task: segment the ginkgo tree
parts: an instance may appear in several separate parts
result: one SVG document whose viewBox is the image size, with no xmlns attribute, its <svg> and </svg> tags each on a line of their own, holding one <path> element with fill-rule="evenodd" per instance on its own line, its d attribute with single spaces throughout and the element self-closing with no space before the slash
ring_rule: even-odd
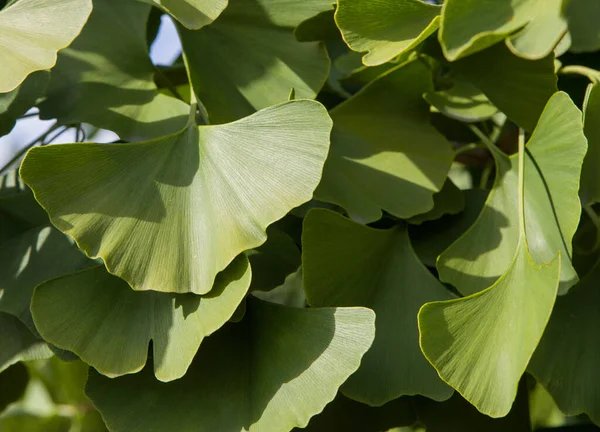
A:
<svg viewBox="0 0 600 432">
<path fill-rule="evenodd" d="M 600 174 L 600 1 L 590 0 L 0 0 L 0 174 L 0 431 L 223 432 L 262 431 L 476 431 L 591 430 L 600 425 Z M 165 19 L 173 22 L 183 50 L 170 65 L 153 64 L 149 50 Z M 21 120 L 32 116 L 52 123 L 38 138 L 9 148 Z M 57 137 L 71 130 L 75 143 L 57 144 Z M 96 138 L 105 129 L 119 138 L 107 143 Z"/>
</svg>

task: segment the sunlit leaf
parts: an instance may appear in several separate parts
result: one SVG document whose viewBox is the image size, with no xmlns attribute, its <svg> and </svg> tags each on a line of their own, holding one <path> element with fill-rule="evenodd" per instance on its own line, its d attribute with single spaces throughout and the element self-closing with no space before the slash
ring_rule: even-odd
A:
<svg viewBox="0 0 600 432">
<path fill-rule="evenodd" d="M 111 377 L 137 372 L 145 366 L 149 343 L 152 339 L 155 376 L 162 381 L 169 381 L 183 377 L 204 337 L 220 328 L 230 318 L 245 295 L 250 284 L 251 274 L 247 259 L 242 254 L 215 280 L 215 286 L 208 296 L 182 295 L 154 292 L 134 292 L 124 281 L 108 273 L 102 266 L 52 280 L 41 285 L 37 288 L 33 297 L 31 307 L 37 329 L 44 339 L 59 347 L 73 352 L 101 373 Z"/>
<path fill-rule="evenodd" d="M 416 0 L 376 1 L 368 0 L 339 0 L 336 15 L 336 22 L 340 29 L 345 40 L 353 50 L 366 53 L 363 58 L 364 65 L 375 66 L 389 61 L 396 56 L 415 47 L 438 29 L 439 22 L 438 17 L 441 7 Z"/>
<path fill-rule="evenodd" d="M 579 280 L 570 260 L 572 249 L 571 242 L 578 225 L 581 209 L 578 194 L 581 166 L 587 147 L 583 131 L 581 113 L 565 93 L 557 93 L 549 102 L 536 128 L 527 145 L 527 153 L 525 159 L 527 174 L 525 181 L 525 217 L 529 247 L 533 261 L 540 264 L 547 262 L 560 250 L 562 254 L 560 292 L 564 293 Z M 487 287 L 510 267 L 519 241 L 517 202 L 517 176 L 518 160 L 517 155 L 507 156 L 499 150 L 494 150 L 493 155 L 496 161 L 496 179 L 485 206 L 478 219 L 465 234 L 440 255 L 437 265 L 441 280 L 451 283 L 465 295 L 474 293 Z"/>
<path fill-rule="evenodd" d="M 113 432 L 125 431 L 132 432 L 153 430 L 202 431 L 222 431 L 262 430 L 289 431 L 295 426 L 304 427 L 312 416 L 320 412 L 335 397 L 338 388 L 358 367 L 362 356 L 370 346 L 374 335 L 374 312 L 360 308 L 298 309 L 269 304 L 252 298 L 245 317 L 241 323 L 228 325 L 205 341 L 184 379 L 166 383 L 157 382 L 148 369 L 136 374 L 111 380 L 91 371 L 86 391 Z"/>
<path fill-rule="evenodd" d="M 189 65 L 193 88 L 198 98 L 206 108 L 211 123 L 222 123 L 239 119 L 256 111 L 287 100 L 293 87 L 297 99 L 314 98 L 323 85 L 328 75 L 329 61 L 323 46 L 317 42 L 298 42 L 292 34 L 296 25 L 320 11 L 323 0 L 298 1 L 264 0 L 230 0 L 229 5 L 216 22 L 197 31 L 180 29 L 183 46 Z"/>
<path fill-rule="evenodd" d="M 293 208 L 309 200 L 320 179 L 329 144 L 331 121 L 322 105 L 312 101 L 293 101 L 266 109 L 239 121 L 221 126 L 189 126 L 176 134 L 152 141 L 127 144 L 72 144 L 33 148 L 26 157 L 21 168 L 22 179 L 34 190 L 37 199 L 50 215 L 53 224 L 76 240 L 79 246 L 91 257 L 102 257 L 109 271 L 129 282 L 137 290 L 205 294 L 211 289 L 216 274 L 223 269 L 242 251 L 257 247 L 266 240 L 265 227 L 283 216 Z"/>
<path fill-rule="evenodd" d="M 555 73 L 554 58 L 553 53 L 542 59 L 533 61 L 520 58 L 512 53 L 505 44 L 501 43 L 490 48 L 451 64 L 453 68 L 465 77 L 475 86 L 484 93 L 491 102 L 511 120 L 524 129 L 530 132 L 534 129 L 543 110 L 550 97 L 557 91 L 557 78 Z"/>
<path fill-rule="evenodd" d="M 560 248 L 553 249 L 559 255 L 548 263 L 537 265 L 530 254 L 528 244 L 539 242 L 544 233 L 530 233 L 525 198 L 533 192 L 525 186 L 537 173 L 534 166 L 525 163 L 525 145 L 520 143 L 517 180 L 513 188 L 518 208 L 513 211 L 518 222 L 517 235 L 517 245 L 507 269 L 495 283 L 484 290 L 463 298 L 425 304 L 418 314 L 421 348 L 442 379 L 449 384 L 481 412 L 495 418 L 508 415 L 516 396 L 518 384 L 536 347 L 540 340 L 553 308 L 561 275 Z M 545 114 L 553 114 L 559 107 L 565 113 L 572 102 L 564 95 L 558 93 L 551 101 Z M 507 170 L 499 171 L 498 176 L 506 178 L 509 174 Z M 542 123 L 547 120 L 551 115 L 543 117 Z M 511 165 L 507 159 L 504 164 Z"/>
<path fill-rule="evenodd" d="M 443 383 L 420 351 L 418 341 L 417 312 L 426 302 L 450 299 L 451 295 L 419 261 L 411 247 L 406 226 L 399 226 L 386 230 L 378 230 L 358 224 L 336 213 L 325 210 L 312 210 L 305 218 L 303 238 L 303 280 L 308 302 L 311 306 L 364 306 L 375 310 L 377 332 L 374 344 L 362 360 L 360 369 L 342 386 L 342 392 L 353 399 L 372 405 L 379 406 L 400 396 L 420 394 L 436 400 L 445 400 L 451 396 L 453 390 Z"/>
<path fill-rule="evenodd" d="M 430 123 L 428 104 L 422 98 L 422 94 L 432 90 L 431 73 L 423 63 L 417 60 L 399 66 L 374 81 L 354 96 L 331 111 L 334 127 L 332 135 L 331 152 L 325 166 L 322 180 L 315 195 L 317 199 L 343 206 L 352 217 L 364 222 L 380 219 L 382 209 L 401 218 L 407 218 L 429 211 L 433 206 L 433 194 L 442 188 L 455 155 L 449 143 Z"/>
<path fill-rule="evenodd" d="M 55 65 L 58 51 L 65 48 L 77 37 L 87 20 L 92 9 L 92 0 L 65 0 L 57 1 L 35 0 L 21 0 L 0 11 L 0 56 L 3 60 L 0 64 L 0 93 L 10 92 L 23 82 L 28 75 L 35 71 L 49 69 Z"/>
<path fill-rule="evenodd" d="M 158 92 L 154 79 L 155 70 L 149 58 L 146 40 L 146 25 L 151 6 L 137 1 L 111 0 L 94 0 L 94 9 L 87 24 L 81 34 L 72 45 L 61 53 L 56 66 L 53 70 L 45 101 L 40 106 L 40 116 L 45 119 L 55 118 L 62 124 L 86 122 L 98 127 L 114 131 L 125 139 L 133 140 L 154 138 L 176 132 L 185 126 L 189 109 L 187 104 L 173 97 Z"/>
<path fill-rule="evenodd" d="M 198 29 L 213 22 L 222 12 L 228 6 L 228 0 L 145 0 L 148 2 L 152 2 L 160 7 L 164 10 L 169 13 L 185 26 L 190 29 Z"/>
<path fill-rule="evenodd" d="M 586 412 L 596 424 L 600 426 L 600 374 L 597 366 L 600 358 L 600 337 L 598 331 L 600 324 L 600 293 L 598 282 L 600 275 L 600 265 L 597 264 L 591 272 L 565 296 L 558 298 L 551 317 L 543 337 L 532 359 L 528 369 L 553 397 L 561 411 L 570 416 Z"/>
</svg>

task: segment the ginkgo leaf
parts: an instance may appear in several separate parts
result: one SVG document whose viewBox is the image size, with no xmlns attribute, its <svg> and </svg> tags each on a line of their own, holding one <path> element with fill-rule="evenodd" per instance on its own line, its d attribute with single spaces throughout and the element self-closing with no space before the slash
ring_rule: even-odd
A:
<svg viewBox="0 0 600 432">
<path fill-rule="evenodd" d="M 549 392 L 563 413 L 570 416 L 587 413 L 596 424 L 600 426 L 600 376 L 597 365 L 600 359 L 600 337 L 598 331 L 600 327 L 600 291 L 598 285 L 600 274 L 600 265 L 596 264 L 587 276 L 566 295 L 558 298 L 544 335 L 529 365 L 528 369 Z"/>
<path fill-rule="evenodd" d="M 303 248 L 303 281 L 308 303 L 314 307 L 333 306 L 363 306 L 371 308 L 376 314 L 377 333 L 373 345 L 362 361 L 359 370 L 349 378 L 342 388 L 342 392 L 351 398 L 370 405 L 378 406 L 404 395 L 420 394 L 436 400 L 446 400 L 452 395 L 452 389 L 442 382 L 420 351 L 418 340 L 417 313 L 426 302 L 449 299 L 453 297 L 418 259 L 411 247 L 406 226 L 399 225 L 391 229 L 381 230 L 364 226 L 329 210 L 311 210 L 305 219 L 302 242 Z"/>
<path fill-rule="evenodd" d="M 424 99 L 443 114 L 454 119 L 465 122 L 479 122 L 489 119 L 499 111 L 480 90 L 463 77 L 454 77 L 452 86 L 448 89 L 428 92 L 423 95 Z"/>
<path fill-rule="evenodd" d="M 89 260 L 76 246 L 73 241 L 51 226 L 45 225 L 31 229 L 4 242 L 0 246 L 0 302 L 0 312 L 9 313 L 19 318 L 30 330 L 35 331 L 30 311 L 31 297 L 36 286 L 50 279 L 95 265 L 94 261 Z"/>
<path fill-rule="evenodd" d="M 553 51 L 567 32 L 567 19 L 564 13 L 563 6 L 569 2 L 565 0 L 538 0 L 537 8 L 535 14 L 525 28 L 506 41 L 509 48 L 517 55 L 524 58 L 532 60 L 542 59 L 552 53 Z"/>
<path fill-rule="evenodd" d="M 7 406 L 16 401 L 22 396 L 25 391 L 29 378 L 26 367 L 22 364 L 17 364 L 5 371 L 0 370 L 0 386 L 3 390 L 0 394 L 0 412 L 4 411 Z"/>
<path fill-rule="evenodd" d="M 0 372 L 4 371 L 8 367 L 20 361 L 25 361 L 48 358 L 52 356 L 52 352 L 44 341 L 37 337 L 16 317 L 10 314 L 4 312 L 0 312 Z"/>
<path fill-rule="evenodd" d="M 230 0 L 229 5 L 216 22 L 197 31 L 192 31 L 180 28 L 180 35 L 188 63 L 193 90 L 206 109 L 211 124 L 223 123 L 244 117 L 256 111 L 287 100 L 293 87 L 297 99 L 313 99 L 326 81 L 329 70 L 329 60 L 323 45 L 317 42 L 297 42 L 293 32 L 296 25 L 318 12 L 322 6 L 323 0 L 288 1 L 272 0 Z"/>
<path fill-rule="evenodd" d="M 228 4 L 228 0 L 144 0 L 147 2 L 151 2 L 155 5 L 157 5 L 170 14 L 185 26 L 190 29 L 199 29 L 211 23 L 219 17 Z"/>
<path fill-rule="evenodd" d="M 581 167 L 588 144 L 584 136 L 581 113 L 566 93 L 561 92 L 554 95 L 548 103 L 537 126 L 528 143 L 525 161 L 528 174 L 525 180 L 525 216 L 530 253 L 535 263 L 546 263 L 560 250 L 562 254 L 560 294 L 564 294 L 579 279 L 570 261 L 572 250 L 571 243 L 579 222 L 581 207 L 578 195 Z M 509 157 L 494 147 L 492 152 L 496 162 L 496 180 L 479 217 L 469 230 L 439 256 L 437 266 L 441 280 L 453 284 L 464 295 L 475 293 L 488 286 L 510 267 L 519 241 L 517 203 L 518 155 Z"/>
<path fill-rule="evenodd" d="M 389 61 L 398 55 L 415 47 L 438 29 L 439 22 L 438 17 L 441 7 L 418 0 L 375 1 L 371 0 L 339 0 L 335 18 L 344 39 L 352 50 L 366 53 L 363 58 L 363 63 L 368 66 L 376 66 Z"/>
<path fill-rule="evenodd" d="M 571 41 L 570 50 L 574 52 L 592 52 L 600 49 L 600 31 L 598 27 L 596 18 L 600 13 L 600 2 L 587 0 L 571 0 L 567 2 L 567 8 L 566 13 L 569 26 L 569 33 Z"/>
<path fill-rule="evenodd" d="M 53 70 L 46 98 L 40 105 L 40 117 L 44 119 L 56 119 L 62 124 L 74 124 L 83 122 L 116 132 L 120 137 L 131 141 L 158 137 L 174 133 L 185 127 L 189 105 L 179 99 L 160 93 L 154 81 L 155 69 L 149 59 L 146 37 L 146 26 L 151 6 L 137 1 L 109 0 L 94 0 L 94 10 L 81 34 L 69 48 L 61 52 L 56 66 Z"/>
<path fill-rule="evenodd" d="M 542 59 L 533 61 L 524 59 L 513 54 L 503 42 L 492 47 L 451 64 L 455 71 L 467 78 L 476 87 L 501 111 L 511 120 L 527 131 L 533 131 L 544 108 L 549 99 L 557 90 L 557 77 L 555 73 L 554 57 L 553 53 Z"/>
<path fill-rule="evenodd" d="M 205 341 L 184 379 L 166 383 L 157 382 L 148 369 L 136 374 L 114 379 L 109 379 L 91 371 L 86 391 L 112 432 L 139 432 L 151 430 L 196 431 L 288 431 L 295 427 L 305 427 L 312 416 L 322 411 L 326 404 L 333 400 L 340 385 L 358 368 L 361 358 L 368 349 L 374 337 L 374 312 L 361 308 L 295 309 L 250 299 L 246 316 L 241 323 L 227 325 Z"/>
<path fill-rule="evenodd" d="M 445 55 L 448 60 L 453 61 L 482 50 L 504 39 L 510 34 L 522 28 L 533 19 L 538 11 L 539 0 L 446 0 L 443 5 L 440 27 L 439 39 Z"/>
<path fill-rule="evenodd" d="M 0 136 L 7 134 L 13 129 L 17 119 L 26 113 L 26 111 L 34 105 L 36 101 L 44 92 L 49 79 L 49 73 L 45 71 L 40 71 L 29 75 L 23 83 L 12 91 L 7 93 L 0 93 Z"/>
<path fill-rule="evenodd" d="M 161 382 L 182 378 L 191 363 L 203 339 L 218 329 L 229 320 L 244 297 L 250 285 L 251 273 L 247 258 L 242 254 L 216 278 L 215 285 L 208 296 L 133 291 L 123 280 L 109 274 L 102 266 L 49 281 L 37 287 L 31 302 L 31 308 L 36 327 L 43 338 L 56 346 L 73 352 L 102 374 L 113 377 L 140 371 L 146 363 L 149 342 L 152 342 L 155 375 Z"/>
<path fill-rule="evenodd" d="M 266 109 L 236 122 L 218 126 L 189 126 L 176 134 L 147 142 L 126 144 L 69 144 L 34 148 L 27 155 L 21 166 L 21 177 L 34 191 L 36 198 L 49 214 L 53 224 L 74 239 L 90 257 L 101 257 L 110 272 L 126 280 L 136 290 L 205 294 L 211 289 L 216 274 L 223 269 L 241 252 L 257 247 L 266 240 L 265 227 L 287 214 L 293 208 L 309 200 L 320 179 L 329 144 L 331 121 L 324 107 L 317 102 L 304 100 L 289 102 Z"/>
<path fill-rule="evenodd" d="M 423 62 L 416 60 L 401 65 L 384 74 L 355 95 L 332 110 L 331 115 L 334 122 L 330 155 L 326 162 L 322 180 L 315 194 L 317 199 L 339 205 L 348 211 L 351 217 L 364 222 L 379 220 L 382 209 L 400 218 L 407 218 L 429 211 L 433 206 L 433 194 L 442 188 L 455 155 L 450 144 L 430 123 L 429 105 L 422 99 L 422 94 L 432 90 L 431 72 Z"/>
<path fill-rule="evenodd" d="M 14 90 L 32 72 L 51 68 L 55 65 L 58 51 L 68 46 L 79 34 L 87 20 L 92 10 L 92 0 L 65 0 L 57 1 L 35 0 L 21 0 L 0 11 L 0 56 L 2 60 L 0 67 L 0 93 L 5 93 Z"/>
<path fill-rule="evenodd" d="M 525 186 L 532 176 L 536 178 L 536 167 L 525 163 L 525 141 L 523 132 L 519 142 L 517 180 L 513 187 L 518 209 L 512 211 L 518 220 L 517 245 L 508 268 L 494 284 L 484 290 L 463 298 L 425 304 L 418 313 L 421 349 L 443 380 L 449 384 L 481 412 L 495 418 L 507 415 L 511 409 L 517 393 L 518 384 L 536 347 L 540 341 L 554 304 L 560 279 L 561 269 L 560 248 L 553 249 L 559 255 L 547 263 L 539 265 L 534 262 L 529 252 L 528 241 L 539 242 L 544 233 L 535 233 L 530 238 L 525 199 L 532 191 Z M 554 100 L 563 113 L 568 110 L 564 95 L 558 94 L 551 101 L 545 114 L 557 110 L 552 106 Z M 499 170 L 498 177 L 506 177 L 509 173 Z M 550 114 L 541 121 L 549 120 Z M 553 119 L 554 127 L 558 122 Z"/>
<path fill-rule="evenodd" d="M 598 120 L 600 119 L 600 84 L 595 83 L 588 86 L 586 97 L 584 103 L 584 132 L 588 142 L 588 151 L 584 160 L 581 175 L 581 196 L 584 204 L 600 202 L 600 171 L 597 164 L 600 160 L 600 125 Z"/>
<path fill-rule="evenodd" d="M 421 224 L 424 222 L 438 219 L 445 215 L 454 215 L 463 211 L 465 207 L 465 200 L 463 192 L 448 178 L 445 182 L 441 190 L 433 195 L 434 206 L 430 211 L 415 216 L 407 220 L 408 223 L 413 224 Z"/>
</svg>

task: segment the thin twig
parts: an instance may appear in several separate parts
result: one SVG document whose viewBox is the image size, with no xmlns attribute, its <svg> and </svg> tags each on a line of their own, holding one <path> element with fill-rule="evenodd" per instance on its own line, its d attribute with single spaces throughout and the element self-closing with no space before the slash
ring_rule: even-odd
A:
<svg viewBox="0 0 600 432">
<path fill-rule="evenodd" d="M 2 174 L 23 156 L 29 149 L 33 147 L 40 142 L 43 142 L 47 137 L 49 135 L 59 127 L 56 121 L 49 129 L 29 143 L 16 153 L 14 157 L 1 168 L 0 169 L 0 174 Z"/>
</svg>

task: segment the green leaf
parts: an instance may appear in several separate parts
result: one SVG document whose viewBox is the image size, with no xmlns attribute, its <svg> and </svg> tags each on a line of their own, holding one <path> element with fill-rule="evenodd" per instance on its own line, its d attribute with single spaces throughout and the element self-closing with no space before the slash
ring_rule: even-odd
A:
<svg viewBox="0 0 600 432">
<path fill-rule="evenodd" d="M 600 356 L 600 338 L 598 332 L 600 321 L 598 306 L 600 302 L 600 291 L 597 286 L 600 275 L 600 265 L 596 264 L 593 270 L 565 296 L 559 297 L 543 337 L 530 363 L 528 369 L 552 396 L 563 413 L 570 416 L 587 413 L 596 424 L 600 426 L 600 375 L 597 367 Z"/>
<path fill-rule="evenodd" d="M 443 380 L 449 384 L 481 412 L 495 418 L 507 416 L 516 397 L 518 384 L 534 351 L 540 340 L 551 313 L 560 281 L 561 265 L 561 253 L 557 247 L 558 257 L 545 264 L 537 265 L 530 254 L 528 244 L 543 241 L 543 234 L 530 236 L 530 227 L 527 223 L 526 198 L 532 191 L 526 187 L 532 175 L 535 179 L 537 174 L 534 166 L 525 164 L 525 138 L 522 130 L 519 139 L 518 173 L 513 195 L 518 207 L 517 215 L 518 225 L 517 245 L 508 268 L 494 284 L 484 290 L 463 298 L 446 301 L 428 303 L 421 308 L 418 315 L 421 349 Z M 559 93 L 551 101 L 541 123 L 549 119 L 553 119 L 553 126 L 558 125 L 553 117 L 557 111 L 566 116 L 570 104 L 577 111 L 566 95 Z M 507 177 L 508 173 L 499 170 L 499 176 Z M 534 134 L 533 141 L 541 132 L 539 128 Z M 553 141 L 544 141 L 547 146 Z"/>
<path fill-rule="evenodd" d="M 30 189 L 20 179 L 18 170 L 13 170 L 8 172 L 0 177 L 0 215 L 4 216 L 12 221 L 11 225 L 19 228 L 14 231 L 8 229 L 4 231 L 9 223 L 0 225 L 0 242 L 12 235 L 22 233 L 28 229 L 49 224 L 48 216 L 36 201 Z"/>
<path fill-rule="evenodd" d="M 364 0 L 339 0 L 335 18 L 345 40 L 352 50 L 366 53 L 363 58 L 363 63 L 368 66 L 376 66 L 389 61 L 398 55 L 414 48 L 437 30 L 439 23 L 440 6 L 433 5 L 417 0 L 378 1 Z"/>
<path fill-rule="evenodd" d="M 311 306 L 363 306 L 371 308 L 376 314 L 377 334 L 372 347 L 362 360 L 360 369 L 342 386 L 342 392 L 351 398 L 370 405 L 379 406 L 400 396 L 420 394 L 436 400 L 445 400 L 451 396 L 453 390 L 443 383 L 419 350 L 416 314 L 426 302 L 453 298 L 450 294 L 420 262 L 411 247 L 406 226 L 399 225 L 391 229 L 381 230 L 366 227 L 329 210 L 311 210 L 305 219 L 303 237 L 303 280 L 308 302 Z"/>
<path fill-rule="evenodd" d="M 102 257 L 109 271 L 127 281 L 136 290 L 205 294 L 211 289 L 216 274 L 223 269 L 241 252 L 257 247 L 266 240 L 265 228 L 300 204 L 310 200 L 319 181 L 328 150 L 331 121 L 321 104 L 306 100 L 289 102 L 263 110 L 238 122 L 217 126 L 190 126 L 176 134 L 152 141 L 127 144 L 70 144 L 33 148 L 22 163 L 21 175 L 58 228 L 75 239 L 80 247 L 91 257 Z"/>
<path fill-rule="evenodd" d="M 34 288 L 39 284 L 53 278 L 94 265 L 75 245 L 73 241 L 54 228 L 46 225 L 34 228 L 14 237 L 0 245 L 0 308 L 0 312 L 9 313 L 19 318 L 30 330 L 35 331 L 29 307 Z"/>
<path fill-rule="evenodd" d="M 447 214 L 454 215 L 463 211 L 465 207 L 465 200 L 463 192 L 449 179 L 446 180 L 441 190 L 433 195 L 434 205 L 433 209 L 425 213 L 413 217 L 407 220 L 408 223 L 413 224 L 420 224 L 424 222 L 438 219 Z"/>
<path fill-rule="evenodd" d="M 154 292 L 134 292 L 123 280 L 111 275 L 101 266 L 49 281 L 37 287 L 31 303 L 31 309 L 37 329 L 44 339 L 59 347 L 73 352 L 105 376 L 114 377 L 140 371 L 146 363 L 149 343 L 152 339 L 155 376 L 162 381 L 169 381 L 180 378 L 184 375 L 205 336 L 210 335 L 228 321 L 247 292 L 251 277 L 250 265 L 244 255 L 240 255 L 225 271 L 218 276 L 209 295 L 200 297 L 192 294 L 179 295 Z"/>
<path fill-rule="evenodd" d="M 371 83 L 354 96 L 330 111 L 334 124 L 331 149 L 323 174 L 323 178 L 315 194 L 316 199 L 340 205 L 347 210 L 350 216 L 364 222 L 379 220 L 382 209 L 400 218 L 408 218 L 431 210 L 434 204 L 433 195 L 442 188 L 455 155 L 450 144 L 430 123 L 429 105 L 422 99 L 422 94 L 432 90 L 431 71 L 420 61 L 411 61 L 395 68 Z"/>
<path fill-rule="evenodd" d="M 454 78 L 452 87 L 446 90 L 434 91 L 427 92 L 423 96 L 426 101 L 446 116 L 461 121 L 470 123 L 483 121 L 489 119 L 499 111 L 480 90 L 467 80 L 460 76 Z"/>
<path fill-rule="evenodd" d="M 329 71 L 329 60 L 323 45 L 317 42 L 298 42 L 292 34 L 296 25 L 320 11 L 323 0 L 298 1 L 262 0 L 230 0 L 230 4 L 216 22 L 198 31 L 192 31 L 180 28 L 180 34 L 189 69 L 194 93 L 206 108 L 211 123 L 216 124 L 236 120 L 266 107 L 288 100 L 290 89 L 294 87 L 296 99 L 313 99 L 324 84 Z"/>
<path fill-rule="evenodd" d="M 533 19 L 538 11 L 538 0 L 445 0 L 443 7 L 440 26 L 439 39 L 446 58 L 451 61 L 473 54 L 503 40 L 510 34 L 522 28 Z M 546 7 L 547 0 L 544 3 Z"/>
<path fill-rule="evenodd" d="M 260 430 L 289 431 L 295 426 L 305 427 L 311 417 L 320 412 L 335 396 L 338 388 L 358 367 L 362 356 L 368 349 L 374 337 L 374 312 L 361 308 L 297 309 L 275 305 L 251 299 L 244 319 L 241 323 L 228 325 L 205 341 L 185 378 L 169 383 L 158 383 L 147 369 L 137 374 L 111 380 L 91 371 L 86 391 L 113 432 L 132 432 L 153 430 L 202 431 L 255 431 Z"/>
<path fill-rule="evenodd" d="M 29 378 L 27 370 L 23 364 L 15 364 L 6 370 L 1 372 L 0 373 L 0 388 L 2 388 L 2 392 L 0 392 L 0 413 L 11 403 L 19 399 L 23 394 L 27 385 Z"/>
<path fill-rule="evenodd" d="M 600 84 L 589 84 L 584 103 L 584 132 L 588 142 L 588 151 L 584 160 L 581 176 L 581 196 L 584 204 L 595 203 L 600 202 L 600 171 L 597 166 L 600 159 Z"/>
<path fill-rule="evenodd" d="M 228 0 L 145 0 L 151 2 L 167 12 L 177 19 L 183 25 L 190 29 L 199 29 L 211 23 L 219 17 L 228 4 Z"/>
<path fill-rule="evenodd" d="M 131 141 L 158 137 L 174 133 L 185 126 L 190 108 L 185 102 L 158 92 L 154 79 L 155 70 L 149 58 L 146 40 L 146 25 L 151 7 L 137 1 L 109 0 L 94 0 L 94 9 L 86 26 L 73 45 L 61 53 L 56 66 L 53 70 L 45 101 L 40 104 L 40 116 L 44 119 L 56 118 L 61 124 L 86 123 L 116 132 L 120 137 Z"/>
<path fill-rule="evenodd" d="M 79 34 L 87 20 L 92 8 L 92 0 L 62 0 L 58 2 L 50 2 L 43 0 L 22 0 L 0 11 L 0 56 L 3 60 L 0 67 L 0 93 L 6 93 L 13 90 L 23 82 L 28 75 L 35 71 L 49 69 L 55 65 L 58 51 L 68 46 Z"/>
<path fill-rule="evenodd" d="M 572 248 L 571 243 L 579 222 L 581 210 L 578 194 L 580 172 L 587 145 L 583 132 L 581 113 L 566 94 L 561 92 L 554 95 L 549 102 L 527 146 L 526 164 L 527 176 L 525 180 L 525 211 L 530 254 L 537 264 L 547 262 L 560 250 L 562 254 L 560 294 L 564 294 L 579 279 L 571 263 Z M 488 286 L 510 267 L 519 241 L 517 202 L 518 159 L 516 155 L 509 157 L 497 149 L 493 149 L 497 172 L 494 186 L 478 219 L 465 234 L 440 255 L 437 265 L 441 281 L 453 284 L 464 295 L 472 294 Z"/>
<path fill-rule="evenodd" d="M 26 361 L 47 358 L 53 355 L 45 342 L 36 337 L 18 318 L 10 314 L 4 312 L 0 312 L 0 372 L 4 371 L 10 366 L 20 361 Z"/>
<path fill-rule="evenodd" d="M 566 13 L 568 21 L 571 44 L 570 50 L 577 53 L 582 52 L 592 52 L 600 49 L 600 30 L 598 27 L 596 17 L 600 15 L 600 2 L 588 0 L 570 0 L 567 5 L 567 9 Z"/>
<path fill-rule="evenodd" d="M 511 120 L 525 130 L 530 131 L 534 129 L 543 110 L 550 97 L 557 91 L 557 78 L 555 72 L 553 53 L 542 59 L 533 61 L 520 58 L 512 53 L 505 44 L 501 43 L 452 64 L 452 67 L 486 95 L 491 102 Z"/>
<path fill-rule="evenodd" d="M 10 92 L 6 93 L 0 93 L 0 136 L 8 134 L 16 124 L 16 120 L 26 113 L 28 109 L 32 107 L 36 101 L 44 92 L 49 79 L 49 72 L 41 71 L 29 75 L 25 81 L 21 85 Z"/>
<path fill-rule="evenodd" d="M 536 13 L 526 27 L 511 38 L 506 41 L 509 48 L 517 55 L 526 59 L 535 60 L 541 59 L 551 54 L 556 47 L 567 32 L 567 21 L 562 6 L 567 4 L 572 0 L 538 0 L 537 4 Z"/>
<path fill-rule="evenodd" d="M 300 267 L 294 272 L 287 276 L 281 285 L 269 291 L 254 291 L 252 294 L 256 297 L 262 300 L 287 306 L 301 308 L 306 306 L 306 296 L 303 288 L 302 279 L 302 268 Z"/>
</svg>

